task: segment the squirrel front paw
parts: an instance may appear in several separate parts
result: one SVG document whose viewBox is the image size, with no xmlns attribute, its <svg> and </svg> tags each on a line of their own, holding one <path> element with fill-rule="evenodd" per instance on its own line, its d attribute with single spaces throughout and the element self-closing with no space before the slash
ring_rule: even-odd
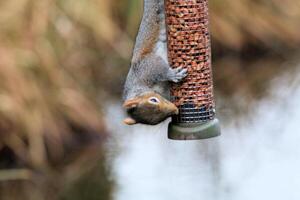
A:
<svg viewBox="0 0 300 200">
<path fill-rule="evenodd" d="M 187 76 L 187 69 L 180 67 L 173 69 L 170 68 L 168 75 L 169 80 L 176 83 L 180 82 L 181 80 Z"/>
</svg>

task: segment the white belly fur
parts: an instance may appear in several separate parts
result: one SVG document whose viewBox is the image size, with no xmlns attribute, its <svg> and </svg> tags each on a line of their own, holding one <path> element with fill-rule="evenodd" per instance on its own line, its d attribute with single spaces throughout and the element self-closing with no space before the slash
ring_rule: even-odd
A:
<svg viewBox="0 0 300 200">
<path fill-rule="evenodd" d="M 168 63 L 167 48 L 167 43 L 162 41 L 158 41 L 155 47 L 155 54 L 160 57 L 167 63 Z"/>
<path fill-rule="evenodd" d="M 160 57 L 169 65 L 168 61 L 167 48 L 167 38 L 164 20 L 163 18 L 161 25 L 159 34 L 159 38 L 155 46 L 154 51 L 155 55 L 159 56 Z M 158 84 L 153 87 L 153 90 L 159 93 L 165 97 L 163 98 L 165 98 L 169 99 L 169 86 L 167 82 L 166 82 L 162 84 Z"/>
<path fill-rule="evenodd" d="M 166 38 L 167 40 L 165 25 L 164 21 L 163 23 L 161 23 L 160 27 L 159 38 L 155 46 L 155 55 L 159 56 L 160 57 L 167 63 L 168 63 L 167 48 L 167 43 Z"/>
</svg>

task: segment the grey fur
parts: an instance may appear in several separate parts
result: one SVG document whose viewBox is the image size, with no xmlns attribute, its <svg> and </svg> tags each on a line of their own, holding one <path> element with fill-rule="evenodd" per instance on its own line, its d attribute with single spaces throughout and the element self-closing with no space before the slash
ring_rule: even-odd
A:
<svg viewBox="0 0 300 200">
<path fill-rule="evenodd" d="M 144 0 L 144 13 L 140 27 L 137 36 L 132 58 L 131 67 L 126 79 L 123 96 L 124 100 L 130 99 L 148 92 L 154 91 L 166 97 L 168 95 L 166 94 L 169 89 L 168 82 L 171 81 L 177 83 L 187 75 L 187 70 L 180 68 L 174 69 L 170 68 L 168 64 L 159 56 L 154 53 L 155 49 L 146 56 L 141 57 L 140 53 L 144 47 L 146 40 L 150 40 L 154 33 L 153 30 L 154 30 L 153 26 L 159 25 L 160 31 L 159 30 L 160 35 L 158 35 L 157 42 L 166 42 L 165 20 L 164 11 L 164 0 Z"/>
<path fill-rule="evenodd" d="M 153 36 L 153 35 L 157 34 L 155 32 L 155 27 L 160 24 L 160 29 L 164 28 L 165 26 L 164 5 L 164 0 L 144 0 L 144 7 L 143 16 L 141 22 L 136 39 L 133 54 L 132 62 L 136 62 L 137 61 L 141 58 L 141 52 L 145 45 L 145 41 L 147 41 L 152 40 Z"/>
</svg>

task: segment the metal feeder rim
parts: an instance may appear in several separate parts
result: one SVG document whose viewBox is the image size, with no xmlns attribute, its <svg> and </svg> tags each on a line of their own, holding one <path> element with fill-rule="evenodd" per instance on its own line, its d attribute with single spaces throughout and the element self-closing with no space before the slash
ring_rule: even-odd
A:
<svg viewBox="0 0 300 200">
<path fill-rule="evenodd" d="M 170 122 L 168 128 L 168 137 L 169 139 L 178 140 L 195 140 L 206 139 L 219 136 L 221 133 L 219 120 L 216 118 L 214 119 L 206 122 L 196 123 L 178 123 Z"/>
</svg>

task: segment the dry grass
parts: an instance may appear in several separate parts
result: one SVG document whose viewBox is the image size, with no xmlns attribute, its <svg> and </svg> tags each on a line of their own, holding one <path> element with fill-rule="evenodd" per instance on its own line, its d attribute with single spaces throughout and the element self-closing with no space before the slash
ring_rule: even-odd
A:
<svg viewBox="0 0 300 200">
<path fill-rule="evenodd" d="M 0 167 L 4 170 L 0 172 L 1 191 L 10 191 L 11 184 L 5 181 L 10 180 L 25 180 L 27 186 L 33 181 L 33 187 L 39 187 L 41 192 L 26 192 L 30 187 L 20 185 L 20 196 L 24 195 L 31 199 L 47 198 L 48 191 L 57 191 L 59 185 L 69 183 L 85 171 L 95 164 L 101 154 L 101 147 L 100 143 L 106 135 L 105 128 L 97 99 L 103 94 L 95 87 L 93 76 L 93 69 L 89 66 L 100 67 L 96 61 L 98 48 L 106 43 L 111 44 L 114 30 L 109 19 L 99 27 L 94 20 L 102 17 L 98 12 L 96 5 L 101 5 L 99 1 L 84 3 L 87 1 L 77 1 L 70 6 L 73 1 L 55 1 L 14 0 L 0 3 L 0 75 L 1 79 L 0 88 Z M 115 45 L 111 45 L 111 49 L 117 49 Z M 81 16 L 87 12 L 90 16 Z M 4 193 L 1 199 L 7 198 Z M 93 161 L 89 165 L 85 164 L 89 161 Z M 45 189 L 53 187 L 57 189 Z"/>
<path fill-rule="evenodd" d="M 0 144 L 13 150 L 16 156 L 27 166 L 39 167 L 47 164 L 48 159 L 53 160 L 58 159 L 64 155 L 64 144 L 72 141 L 72 133 L 79 129 L 85 130 L 85 132 L 96 132 L 100 134 L 104 132 L 104 126 L 101 120 L 101 115 L 92 93 L 87 92 L 84 83 L 88 88 L 90 73 L 86 61 L 86 55 L 82 51 L 87 49 L 82 48 L 85 37 L 81 35 L 83 31 L 81 27 L 72 26 L 66 15 L 59 14 L 61 9 L 52 1 L 13 0 L 1 4 L 0 28 L 1 26 L 0 71 L 1 76 L 0 93 L 0 126 L 2 135 Z"/>
<path fill-rule="evenodd" d="M 299 33 L 300 29 L 300 2 L 296 0 L 279 1 L 277 0 L 265 0 L 261 1 L 245 0 L 232 1 L 228 0 L 211 0 L 210 4 L 211 6 L 211 27 L 214 38 L 222 44 L 234 49 L 240 49 L 250 44 L 260 46 L 266 46 L 272 49 L 277 48 L 283 48 L 278 50 L 283 50 L 286 48 L 298 48 L 300 43 L 300 37 Z"/>
</svg>

